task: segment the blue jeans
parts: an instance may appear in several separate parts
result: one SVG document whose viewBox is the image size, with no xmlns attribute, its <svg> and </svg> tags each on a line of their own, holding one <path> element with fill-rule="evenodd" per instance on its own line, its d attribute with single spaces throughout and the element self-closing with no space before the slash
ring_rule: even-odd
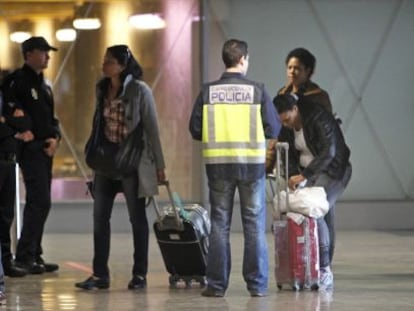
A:
<svg viewBox="0 0 414 311">
<path fill-rule="evenodd" d="M 252 181 L 238 180 L 209 180 L 209 184 L 211 211 L 211 231 L 209 239 L 210 244 L 209 248 L 206 273 L 207 277 L 208 287 L 216 291 L 225 292 L 228 286 L 231 267 L 231 254 L 229 236 L 232 217 L 234 198 L 236 188 L 238 189 L 240 200 L 241 213 L 244 237 L 243 276 L 246 283 L 248 291 L 264 293 L 268 290 L 268 254 L 266 236 L 265 232 L 266 222 L 265 187 L 265 177 Z"/>
<path fill-rule="evenodd" d="M 320 267 L 327 267 L 331 265 L 334 253 L 336 237 L 335 218 L 335 212 L 336 202 L 343 192 L 348 184 L 352 174 L 352 166 L 349 164 L 342 179 L 338 180 L 332 178 L 326 174 L 320 174 L 313 180 L 308 182 L 306 186 L 319 186 L 324 187 L 327 195 L 327 199 L 329 203 L 329 211 L 325 216 L 317 219 L 319 240 Z"/>
</svg>

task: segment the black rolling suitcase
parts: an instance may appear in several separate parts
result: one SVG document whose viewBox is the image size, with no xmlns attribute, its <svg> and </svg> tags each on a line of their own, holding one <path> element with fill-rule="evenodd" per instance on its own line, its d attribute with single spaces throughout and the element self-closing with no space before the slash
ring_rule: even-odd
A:
<svg viewBox="0 0 414 311">
<path fill-rule="evenodd" d="M 169 186 L 169 181 L 162 184 L 166 186 L 171 203 L 159 209 L 156 200 L 152 198 L 157 215 L 157 219 L 154 223 L 153 227 L 167 271 L 170 273 L 169 280 L 170 287 L 176 287 L 178 282 L 183 281 L 187 287 L 191 287 L 192 282 L 196 281 L 202 286 L 206 286 L 206 264 L 208 248 L 208 237 L 210 230 L 210 222 L 207 210 L 197 204 L 187 204 L 183 205 L 177 195 L 172 193 Z"/>
</svg>

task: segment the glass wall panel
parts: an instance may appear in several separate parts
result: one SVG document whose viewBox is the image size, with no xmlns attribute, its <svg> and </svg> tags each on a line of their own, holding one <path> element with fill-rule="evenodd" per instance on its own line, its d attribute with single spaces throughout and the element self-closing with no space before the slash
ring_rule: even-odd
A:
<svg viewBox="0 0 414 311">
<path fill-rule="evenodd" d="M 351 150 L 351 160 L 353 167 L 353 177 L 343 196 L 346 200 L 412 200 L 414 196 L 414 167 L 411 163 L 414 150 L 414 123 L 411 119 L 414 111 L 410 86 L 413 82 L 411 58 L 414 52 L 414 42 L 406 39 L 414 29 L 414 1 L 384 0 L 369 1 L 358 0 L 328 1 L 324 0 L 203 0 L 205 23 L 203 35 L 205 74 L 203 78 L 207 80 L 217 79 L 223 69 L 220 53 L 223 42 L 232 37 L 240 38 L 248 42 L 250 56 L 248 78 L 264 82 L 272 97 L 286 83 L 285 58 L 289 51 L 297 47 L 305 47 L 315 55 L 317 60 L 315 72 L 312 79 L 329 93 L 334 111 L 343 121 L 342 128 Z"/>
<path fill-rule="evenodd" d="M 200 83 L 199 56 L 199 2 L 195 0 L 119 0 L 71 1 L 67 0 L 45 1 L 0 1 L 0 67 L 3 73 L 13 70 L 23 64 L 19 43 L 12 42 L 9 37 L 12 32 L 25 31 L 37 36 L 44 36 L 50 44 L 59 48 L 59 52 L 50 52 L 49 68 L 43 72 L 53 86 L 57 117 L 61 123 L 63 139 L 54 162 L 54 171 L 53 192 L 55 200 L 75 198 L 83 198 L 85 190 L 83 179 L 90 177 L 91 172 L 84 162 L 83 148 L 91 130 L 91 124 L 95 103 L 95 84 L 101 76 L 101 64 L 106 47 L 116 44 L 127 44 L 143 68 L 145 81 L 152 87 L 155 96 L 163 147 L 167 165 L 167 175 L 176 191 L 186 198 L 199 192 L 198 187 L 192 184 L 193 158 L 193 146 L 187 127 L 193 99 Z M 55 35 L 60 28 L 72 28 L 72 20 L 79 17 L 98 18 L 101 24 L 100 28 L 89 30 L 76 30 L 76 40 L 67 42 L 58 41 Z M 135 29 L 127 20 L 132 14 L 153 13 L 165 20 L 165 27 L 158 29 Z"/>
</svg>

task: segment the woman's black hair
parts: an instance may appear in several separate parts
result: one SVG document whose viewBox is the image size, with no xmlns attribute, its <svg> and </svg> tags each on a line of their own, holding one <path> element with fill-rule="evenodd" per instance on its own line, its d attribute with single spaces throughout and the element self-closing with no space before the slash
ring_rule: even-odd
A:
<svg viewBox="0 0 414 311">
<path fill-rule="evenodd" d="M 316 64 L 316 59 L 314 55 L 306 49 L 301 47 L 297 48 L 296 48 L 289 52 L 286 58 L 285 63 L 287 65 L 290 59 L 294 57 L 295 58 L 299 59 L 300 62 L 304 65 L 306 69 L 310 69 L 310 72 L 309 77 L 311 77 L 314 72 L 314 71 Z"/>
<path fill-rule="evenodd" d="M 141 79 L 143 74 L 142 68 L 132 54 L 128 46 L 126 45 L 114 45 L 107 48 L 106 52 L 110 54 L 114 58 L 117 60 L 120 65 L 125 66 L 125 68 L 120 76 L 121 80 L 123 82 L 127 75 L 131 74 L 135 79 Z"/>
<path fill-rule="evenodd" d="M 273 102 L 274 106 L 278 113 L 279 114 L 292 110 L 295 105 L 297 105 L 299 98 L 296 94 L 291 93 L 291 94 L 285 93 L 287 94 L 278 94 L 278 95 L 274 97 Z"/>
</svg>

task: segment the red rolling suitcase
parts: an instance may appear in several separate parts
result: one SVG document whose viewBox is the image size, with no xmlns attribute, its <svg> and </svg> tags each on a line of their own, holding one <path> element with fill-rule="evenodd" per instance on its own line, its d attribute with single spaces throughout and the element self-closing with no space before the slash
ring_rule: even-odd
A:
<svg viewBox="0 0 414 311">
<path fill-rule="evenodd" d="M 197 204 L 182 204 L 179 198 L 174 196 L 171 192 L 168 181 L 162 184 L 166 186 L 170 200 L 170 204 L 165 206 L 160 210 L 155 200 L 153 201 L 157 215 L 157 219 L 154 223 L 153 227 L 167 271 L 170 273 L 169 280 L 170 287 L 176 287 L 179 282 L 184 280 L 186 287 L 190 287 L 193 281 L 197 282 L 202 286 L 206 286 L 206 267 L 208 247 L 208 237 L 210 230 L 210 221 L 207 210 Z"/>
<path fill-rule="evenodd" d="M 277 286 L 281 290 L 284 284 L 291 286 L 293 290 L 299 290 L 306 289 L 317 290 L 319 287 L 319 253 L 317 223 L 315 219 L 296 213 L 290 213 L 279 215 L 275 212 L 275 218 L 273 224 L 273 230 L 275 241 L 275 275 Z M 289 145 L 286 143 L 277 143 L 276 148 L 277 159 L 276 178 L 276 188 L 277 204 L 279 204 L 281 161 L 282 152 L 284 152 L 285 158 L 285 177 L 288 177 L 288 151 Z M 285 199 L 288 200 L 288 195 Z M 285 184 L 287 189 L 287 182 Z M 287 200 L 287 207 L 289 203 Z"/>
</svg>

